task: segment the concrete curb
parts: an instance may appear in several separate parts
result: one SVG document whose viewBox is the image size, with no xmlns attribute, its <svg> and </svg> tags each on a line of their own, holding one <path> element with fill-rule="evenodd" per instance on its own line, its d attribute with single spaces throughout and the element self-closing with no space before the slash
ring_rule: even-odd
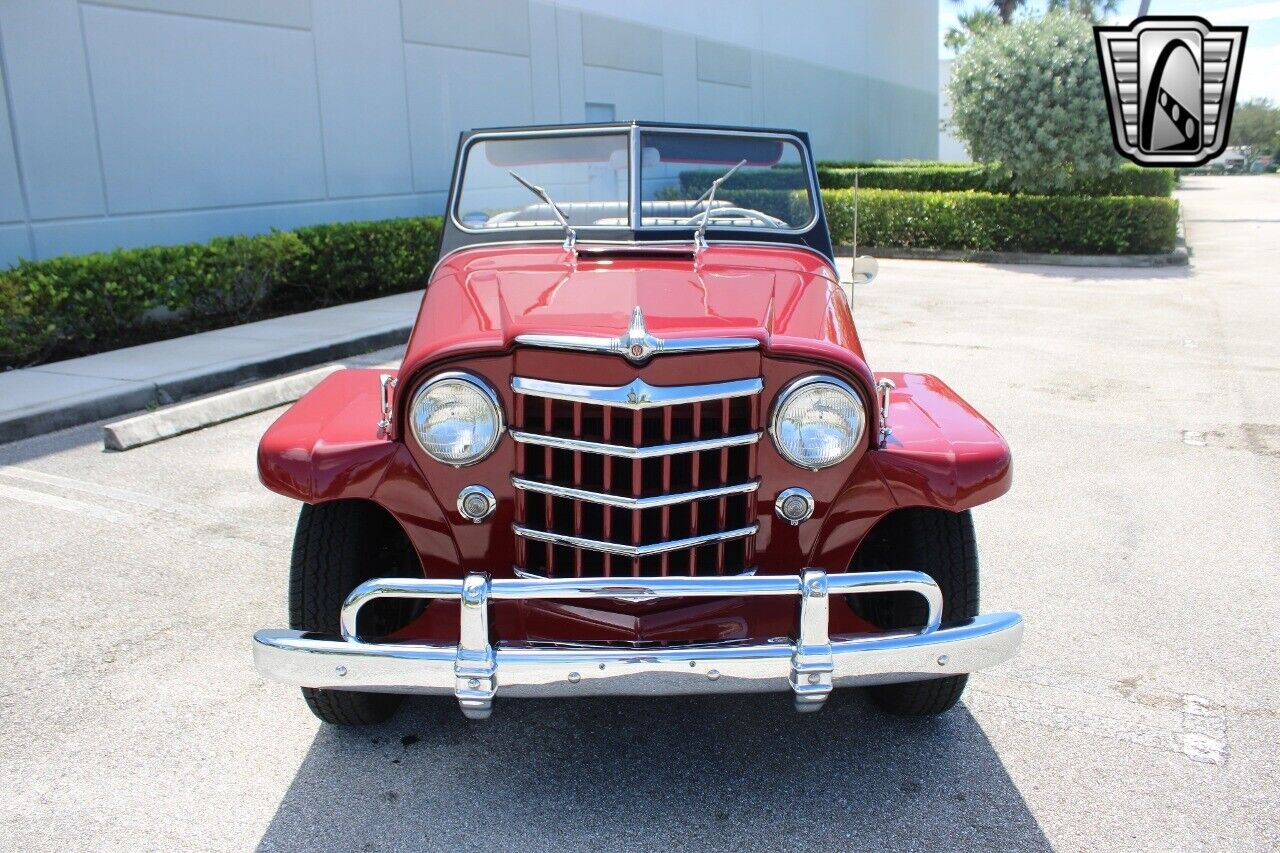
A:
<svg viewBox="0 0 1280 853">
<path fill-rule="evenodd" d="M 1189 264 L 1189 251 L 1185 245 L 1180 245 L 1172 252 L 1164 254 L 1122 255 L 1069 255 L 1042 253 L 999 252 L 972 250 L 946 250 L 859 246 L 859 254 L 882 258 L 1013 264 L 1028 264 L 1073 267 L 1136 268 L 1185 266 Z M 837 256 L 848 257 L 852 255 L 852 245 L 844 244 L 835 247 Z"/>
<path fill-rule="evenodd" d="M 122 451 L 138 447 L 275 407 L 298 399 L 335 371 L 343 369 L 341 365 L 329 365 L 324 367 L 236 389 L 165 408 L 106 425 L 103 434 L 104 449 Z"/>
<path fill-rule="evenodd" d="M 403 344 L 407 341 L 412 325 L 407 323 L 348 338 L 276 352 L 257 359 L 246 359 L 236 363 L 184 374 L 156 383 L 88 394 L 78 399 L 23 410 L 0 421 L 0 444 L 75 426 L 159 405 L 164 405 L 255 381 L 262 380 L 343 358 Z"/>
</svg>

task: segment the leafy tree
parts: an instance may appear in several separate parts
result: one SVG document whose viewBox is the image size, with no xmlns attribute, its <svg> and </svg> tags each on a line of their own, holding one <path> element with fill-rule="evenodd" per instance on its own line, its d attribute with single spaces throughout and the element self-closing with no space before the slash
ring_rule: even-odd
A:
<svg viewBox="0 0 1280 853">
<path fill-rule="evenodd" d="M 949 50 L 960 52 L 973 37 L 993 26 L 1012 23 L 1015 12 L 1026 6 L 1026 0 L 991 0 L 983 5 L 958 15 L 959 26 L 950 28 L 944 37 L 944 44 Z M 1104 16 L 1115 13 L 1118 7 L 1118 0 L 1047 0 L 1047 11 L 1081 15 L 1096 24 L 1100 22 Z M 951 0 L 958 5 L 967 0 Z"/>
<path fill-rule="evenodd" d="M 1064 12 L 1084 17 L 1094 24 L 1100 23 L 1104 17 L 1114 14 L 1118 7 L 1118 0 L 1048 0 L 1047 6 L 1048 12 Z"/>
<path fill-rule="evenodd" d="M 956 59 L 948 89 L 952 107 L 951 125 L 974 159 L 990 166 L 993 181 L 1005 183 L 1016 192 L 1062 192 L 1117 171 L 1123 163 L 1114 150 L 1091 25 L 1081 16 L 1052 13 L 1040 19 L 1030 19 L 988 29 L 972 39 L 967 50 Z"/>
<path fill-rule="evenodd" d="M 1259 157 L 1269 148 L 1273 150 L 1280 146 L 1280 108 L 1268 98 L 1258 98 L 1236 105 L 1228 144 L 1242 148 L 1247 160 L 1251 162 Z"/>
</svg>

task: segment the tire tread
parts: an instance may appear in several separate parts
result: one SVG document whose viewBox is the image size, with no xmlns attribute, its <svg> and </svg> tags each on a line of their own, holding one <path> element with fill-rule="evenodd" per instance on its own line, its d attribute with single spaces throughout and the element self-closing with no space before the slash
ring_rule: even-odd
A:
<svg viewBox="0 0 1280 853">
<path fill-rule="evenodd" d="M 293 629 L 335 634 L 340 633 L 339 614 L 341 605 L 351 590 L 364 579 L 358 576 L 360 549 L 367 530 L 366 514 L 358 504 L 336 502 L 303 506 L 299 516 L 292 552 L 289 593 L 290 623 Z M 398 695 L 305 688 L 300 690 L 311 712 L 322 721 L 336 725 L 370 725 L 384 722 L 392 716 L 402 701 Z"/>
</svg>

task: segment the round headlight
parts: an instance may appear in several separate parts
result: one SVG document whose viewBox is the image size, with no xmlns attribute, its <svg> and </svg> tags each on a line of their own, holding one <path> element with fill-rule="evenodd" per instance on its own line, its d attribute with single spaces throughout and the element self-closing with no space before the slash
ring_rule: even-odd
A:
<svg viewBox="0 0 1280 853">
<path fill-rule="evenodd" d="M 770 430 L 779 453 L 795 465 L 815 470 L 837 464 L 849 456 L 857 446 L 865 430 L 866 418 L 865 408 L 858 393 L 847 384 L 833 377 L 815 376 L 798 379 L 782 391 L 776 404 Z"/>
<path fill-rule="evenodd" d="M 458 467 L 472 464 L 486 457 L 496 446 L 504 428 L 498 395 L 483 381 L 471 374 L 451 372 L 437 376 L 423 386 L 414 397 L 410 413 L 412 430 L 423 450 L 435 460 Z"/>
</svg>

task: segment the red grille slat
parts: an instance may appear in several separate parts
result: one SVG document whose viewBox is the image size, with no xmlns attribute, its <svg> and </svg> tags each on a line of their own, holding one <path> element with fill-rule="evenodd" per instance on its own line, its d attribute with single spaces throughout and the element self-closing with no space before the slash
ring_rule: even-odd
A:
<svg viewBox="0 0 1280 853">
<path fill-rule="evenodd" d="M 672 458 L 668 455 L 661 458 L 662 478 L 662 494 L 670 494 L 672 490 Z M 671 444 L 673 437 L 673 423 L 674 407 L 667 406 L 662 410 L 663 426 L 663 444 Z M 667 540 L 671 538 L 671 506 L 663 506 L 660 511 L 661 515 L 660 528 L 662 540 Z M 669 575 L 670 561 L 670 553 L 663 553 L 660 559 L 660 574 L 665 577 Z"/>
<path fill-rule="evenodd" d="M 635 458 L 632 462 L 631 485 L 632 497 L 640 497 L 643 493 L 643 464 L 641 460 Z M 639 447 L 643 442 L 643 410 L 633 410 L 632 415 L 632 445 Z M 642 511 L 632 509 L 631 514 L 631 537 L 630 544 L 635 545 L 642 544 Z M 631 573 L 633 577 L 639 577 L 641 568 L 641 558 L 632 558 Z"/>
<path fill-rule="evenodd" d="M 579 489 L 583 484 L 583 454 L 575 450 L 572 454 L 573 462 L 573 485 Z M 572 431 L 573 437 L 578 438 L 582 437 L 582 427 L 583 407 L 582 403 L 572 403 Z M 573 504 L 573 534 L 579 537 L 583 535 L 583 506 L 581 501 L 575 500 Z M 576 577 L 583 577 L 583 550 L 579 548 L 574 548 L 574 572 Z"/>
<path fill-rule="evenodd" d="M 609 494 L 613 494 L 613 458 L 605 457 L 602 462 L 603 468 L 602 472 L 603 492 Z M 612 520 L 613 514 L 611 508 L 605 506 L 602 516 L 602 539 L 606 541 L 612 541 Z M 602 408 L 602 441 L 607 444 L 612 443 L 612 418 L 608 409 Z M 612 575 L 613 554 L 604 553 L 602 558 L 603 562 L 603 575 L 607 577 Z"/>
<path fill-rule="evenodd" d="M 548 495 L 543 495 L 544 530 L 555 530 L 554 519 L 554 505 L 555 499 Z M 549 433 L 554 433 L 554 400 L 545 397 L 543 408 L 543 428 Z M 553 465 L 554 459 L 554 450 L 548 446 L 544 451 L 543 476 L 549 481 L 554 479 Z M 546 557 L 546 569 L 549 576 L 555 575 L 555 546 L 549 543 L 545 545 Z"/>
</svg>

